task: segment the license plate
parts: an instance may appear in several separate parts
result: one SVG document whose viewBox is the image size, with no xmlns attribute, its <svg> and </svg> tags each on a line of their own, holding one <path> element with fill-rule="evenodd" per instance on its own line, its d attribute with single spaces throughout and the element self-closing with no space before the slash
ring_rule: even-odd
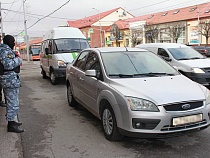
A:
<svg viewBox="0 0 210 158">
<path fill-rule="evenodd" d="M 198 115 L 193 115 L 181 117 L 173 118 L 173 120 L 172 121 L 174 126 L 186 124 L 198 122 L 202 121 L 203 117 L 202 118 L 202 114 L 196 114 Z"/>
</svg>

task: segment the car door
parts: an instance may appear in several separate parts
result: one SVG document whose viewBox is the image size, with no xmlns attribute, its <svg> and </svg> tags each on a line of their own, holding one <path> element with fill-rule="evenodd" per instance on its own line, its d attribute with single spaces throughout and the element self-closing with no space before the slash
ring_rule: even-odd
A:
<svg viewBox="0 0 210 158">
<path fill-rule="evenodd" d="M 69 72 L 70 76 L 70 81 L 72 88 L 75 99 L 77 99 L 81 102 L 85 102 L 83 100 L 83 96 L 81 95 L 85 92 L 82 92 L 83 88 L 82 85 L 83 87 L 83 79 L 85 75 L 85 71 L 84 73 L 86 59 L 88 55 L 89 52 L 88 51 L 84 51 L 80 53 L 80 54 L 74 63 L 72 67 L 71 67 Z"/>
<path fill-rule="evenodd" d="M 82 87 L 83 96 L 83 100 L 86 105 L 89 109 L 90 110 L 94 113 L 95 113 L 97 109 L 96 107 L 98 95 L 99 91 L 100 83 L 103 82 L 103 74 L 102 74 L 100 61 L 97 53 L 93 51 L 89 52 L 85 67 L 85 71 L 88 70 L 96 70 L 97 74 L 97 78 L 95 77 L 84 76 L 80 76 L 83 80 L 81 87 Z"/>
<path fill-rule="evenodd" d="M 42 42 L 40 57 L 40 63 L 42 68 L 46 73 L 48 70 L 48 64 L 49 66 L 48 61 L 48 56 L 47 58 L 48 55 L 46 53 L 46 48 L 48 48 L 48 40 Z"/>
</svg>

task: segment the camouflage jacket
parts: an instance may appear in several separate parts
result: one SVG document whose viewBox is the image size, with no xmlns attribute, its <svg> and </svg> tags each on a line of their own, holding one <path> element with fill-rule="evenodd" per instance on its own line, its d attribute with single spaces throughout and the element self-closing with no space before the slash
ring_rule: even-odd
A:
<svg viewBox="0 0 210 158">
<path fill-rule="evenodd" d="M 18 57 L 16 57 L 15 53 L 13 51 L 8 45 L 4 44 L 0 44 L 0 61 L 3 65 L 6 72 L 4 72 L 4 75 L 0 76 L 0 84 L 1 84 L 3 88 L 7 88 L 20 87 L 20 78 L 19 73 L 17 73 L 13 71 L 10 71 L 17 67 L 22 63 L 22 60 Z"/>
</svg>

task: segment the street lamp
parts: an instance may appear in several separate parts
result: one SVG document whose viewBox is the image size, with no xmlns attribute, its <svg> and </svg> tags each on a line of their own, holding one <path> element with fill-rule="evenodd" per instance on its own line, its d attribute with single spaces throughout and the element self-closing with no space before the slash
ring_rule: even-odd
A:
<svg viewBox="0 0 210 158">
<path fill-rule="evenodd" d="M 99 16 L 99 20 L 100 30 L 100 44 L 102 48 L 102 42 L 101 29 L 101 22 L 100 13 L 98 9 L 94 8 L 91 8 L 97 11 Z"/>
</svg>

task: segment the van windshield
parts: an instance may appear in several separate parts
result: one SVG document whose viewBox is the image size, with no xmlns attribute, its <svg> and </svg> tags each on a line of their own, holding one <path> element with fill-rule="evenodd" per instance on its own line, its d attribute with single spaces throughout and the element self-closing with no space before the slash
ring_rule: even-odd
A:
<svg viewBox="0 0 210 158">
<path fill-rule="evenodd" d="M 176 60 L 184 60 L 197 59 L 201 59 L 205 58 L 205 57 L 193 49 L 189 47 L 186 47 L 182 48 L 168 48 L 168 49 L 172 55 Z"/>
<path fill-rule="evenodd" d="M 78 52 L 86 48 L 89 48 L 90 47 L 88 42 L 86 41 L 88 40 L 82 39 L 56 39 L 55 41 L 54 39 L 56 49 L 57 51 L 57 53 L 70 52 L 70 53 L 73 52 Z"/>
</svg>

